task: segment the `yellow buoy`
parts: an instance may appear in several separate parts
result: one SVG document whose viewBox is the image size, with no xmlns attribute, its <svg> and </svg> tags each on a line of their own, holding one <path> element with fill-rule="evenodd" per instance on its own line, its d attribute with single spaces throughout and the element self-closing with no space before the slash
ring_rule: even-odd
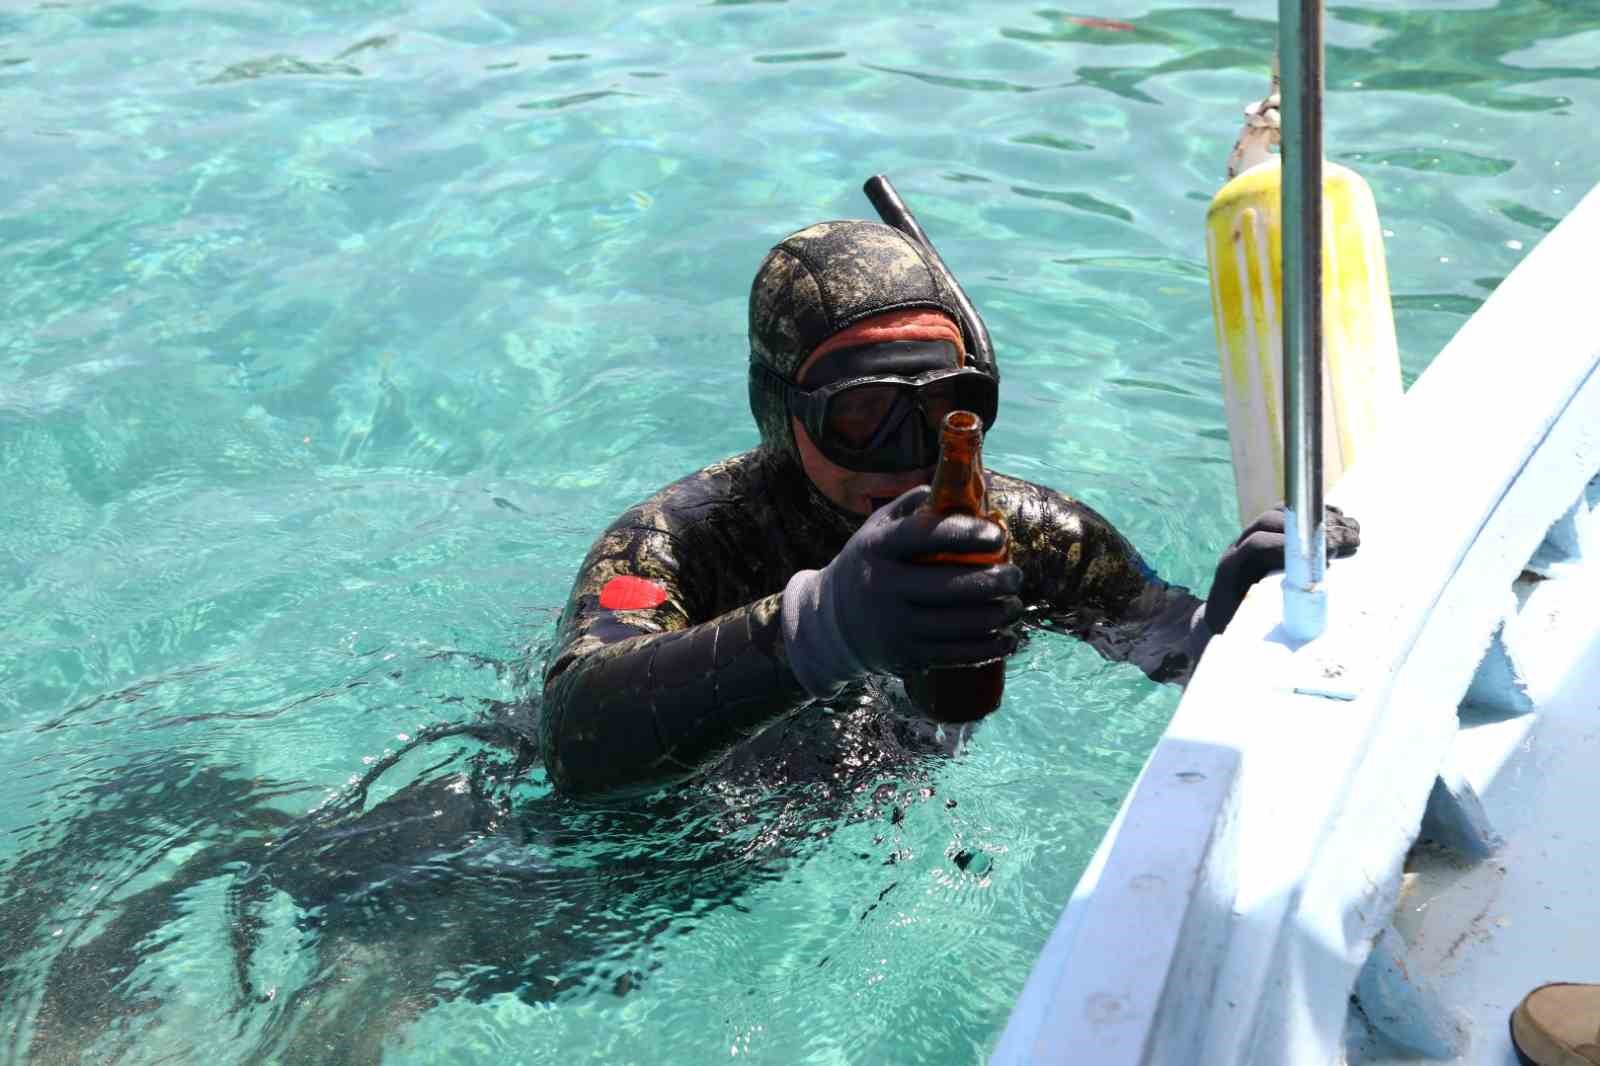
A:
<svg viewBox="0 0 1600 1066">
<path fill-rule="evenodd" d="M 1206 230 L 1213 308 L 1241 521 L 1246 522 L 1284 500 L 1281 218 L 1280 211 L 1281 161 L 1274 154 L 1232 178 L 1216 195 L 1208 208 Z M 1324 161 L 1323 280 L 1324 348 L 1324 487 L 1333 485 L 1364 449 L 1400 402 L 1402 385 L 1381 230 L 1372 193 L 1362 178 L 1346 167 Z"/>
</svg>

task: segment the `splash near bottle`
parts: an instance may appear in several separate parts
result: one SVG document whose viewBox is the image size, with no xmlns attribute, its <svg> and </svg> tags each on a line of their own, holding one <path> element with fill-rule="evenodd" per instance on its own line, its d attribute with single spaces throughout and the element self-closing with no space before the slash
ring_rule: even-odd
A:
<svg viewBox="0 0 1600 1066">
<path fill-rule="evenodd" d="M 929 494 L 921 509 L 938 514 L 966 514 L 985 518 L 1006 528 L 1002 514 L 989 506 L 981 462 L 982 423 L 978 416 L 968 411 L 955 411 L 946 416 L 942 426 L 940 454 Z M 968 723 L 986 716 L 998 707 L 1004 690 L 1005 662 L 1003 658 L 970 665 L 931 668 L 905 677 L 906 691 L 916 706 L 932 720 L 947 723 Z M 1010 560 L 1009 535 L 1003 549 L 992 553 L 938 553 L 924 557 L 922 562 L 990 565 Z"/>
</svg>

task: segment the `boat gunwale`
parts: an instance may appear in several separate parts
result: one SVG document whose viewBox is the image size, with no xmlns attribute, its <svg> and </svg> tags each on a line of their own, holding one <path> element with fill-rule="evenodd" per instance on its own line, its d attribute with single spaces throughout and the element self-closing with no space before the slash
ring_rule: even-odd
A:
<svg viewBox="0 0 1600 1066">
<path fill-rule="evenodd" d="M 1456 730 L 1456 708 L 1511 602 L 1511 586 L 1552 526 L 1579 501 L 1600 464 L 1600 305 L 1584 290 L 1600 231 L 1599 186 L 1504 281 L 1408 392 L 1394 421 L 1329 496 L 1364 525 L 1362 552 L 1329 570 L 1330 630 L 1319 640 L 1296 648 L 1279 627 L 1277 582 L 1258 583 L 1226 634 L 1212 642 L 1183 700 L 1076 889 L 1012 1013 L 991 1062 L 1068 1062 L 1092 1045 L 1100 1064 L 1204 1061 L 1209 1064 L 1337 1061 L 1349 988 L 1393 910 L 1403 858 L 1417 834 L 1425 803 Z M 1207 750 L 1235 755 L 1238 773 L 1204 795 L 1205 811 L 1184 810 L 1183 821 L 1210 827 L 1181 848 L 1162 838 L 1178 812 L 1163 776 L 1186 755 Z M 1164 886 L 1159 908 L 1137 894 L 1133 880 Z"/>
</svg>

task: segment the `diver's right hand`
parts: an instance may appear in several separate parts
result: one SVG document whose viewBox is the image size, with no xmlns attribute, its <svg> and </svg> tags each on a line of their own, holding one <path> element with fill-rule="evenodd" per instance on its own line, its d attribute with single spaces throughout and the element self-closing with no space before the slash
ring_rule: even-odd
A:
<svg viewBox="0 0 1600 1066">
<path fill-rule="evenodd" d="M 938 516 L 917 510 L 930 490 L 925 486 L 912 489 L 871 515 L 826 568 L 798 572 L 788 581 L 781 603 L 786 652 L 792 668 L 805 689 L 818 698 L 835 694 L 844 683 L 872 672 L 902 675 L 931 666 L 970 663 L 1001 657 L 1014 649 L 1018 638 L 1010 627 L 1021 615 L 1021 571 L 1014 564 L 972 565 L 916 562 L 933 553 L 995 553 L 1004 547 L 1005 531 L 993 522 L 965 515 Z"/>
</svg>

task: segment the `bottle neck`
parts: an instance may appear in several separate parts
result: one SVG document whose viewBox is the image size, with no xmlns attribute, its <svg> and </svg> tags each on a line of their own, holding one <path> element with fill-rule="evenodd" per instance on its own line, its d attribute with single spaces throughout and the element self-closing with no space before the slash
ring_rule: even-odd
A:
<svg viewBox="0 0 1600 1066">
<path fill-rule="evenodd" d="M 987 512 L 987 495 L 982 473 L 981 448 L 981 430 L 958 430 L 946 427 L 942 436 L 940 457 L 934 474 L 927 506 L 941 513 L 983 514 Z"/>
</svg>

